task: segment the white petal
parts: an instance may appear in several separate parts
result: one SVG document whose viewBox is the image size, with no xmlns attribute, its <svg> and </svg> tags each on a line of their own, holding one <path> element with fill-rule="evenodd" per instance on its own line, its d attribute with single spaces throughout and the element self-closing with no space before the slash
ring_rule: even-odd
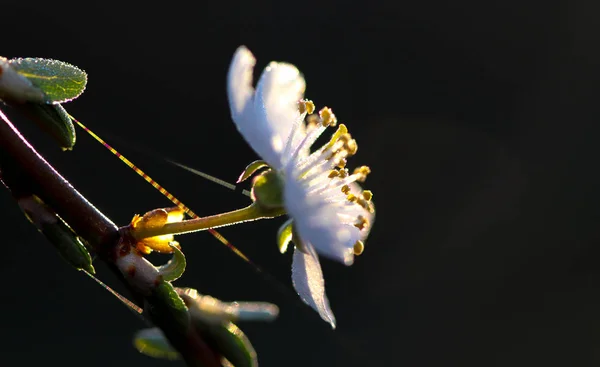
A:
<svg viewBox="0 0 600 367">
<path fill-rule="evenodd" d="M 289 215 L 293 218 L 296 230 L 304 240 L 311 243 L 316 249 L 318 253 L 350 266 L 353 262 L 353 244 L 362 237 L 357 228 L 341 220 L 338 215 L 341 205 L 328 202 L 326 197 L 319 193 L 309 193 L 309 186 L 290 174 L 286 174 L 284 186 L 284 202 Z"/>
<path fill-rule="evenodd" d="M 254 94 L 254 88 L 252 87 L 253 75 L 253 70 L 256 60 L 250 51 L 244 46 L 240 46 L 235 53 L 228 74 L 228 97 L 232 116 L 234 121 L 244 115 L 246 109 Z"/>
<path fill-rule="evenodd" d="M 325 293 L 323 274 L 321 268 L 318 257 L 313 247 L 307 243 L 302 244 L 308 253 L 305 253 L 295 248 L 294 252 L 292 268 L 292 281 L 295 289 L 303 301 L 319 313 L 322 319 L 330 323 L 333 329 L 337 325 L 332 311 L 330 308 L 328 299 Z"/>
<path fill-rule="evenodd" d="M 298 124 L 299 114 L 297 104 L 304 94 L 305 82 L 297 68 L 290 64 L 272 62 L 263 72 L 258 83 L 256 93 L 252 86 L 252 74 L 255 63 L 255 58 L 247 48 L 243 46 L 236 51 L 230 67 L 228 77 L 228 95 L 232 117 L 238 129 L 255 152 L 275 169 L 282 168 L 282 152 L 287 140 L 291 134 L 293 126 L 299 126 L 303 129 L 303 124 Z"/>
</svg>

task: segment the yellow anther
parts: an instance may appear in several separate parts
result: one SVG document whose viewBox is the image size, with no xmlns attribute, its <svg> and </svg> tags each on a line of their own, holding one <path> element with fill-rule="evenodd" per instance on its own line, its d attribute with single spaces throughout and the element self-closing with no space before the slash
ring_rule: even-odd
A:
<svg viewBox="0 0 600 367">
<path fill-rule="evenodd" d="M 373 196 L 372 191 L 368 190 L 364 190 L 362 193 L 363 199 L 367 201 L 371 201 Z"/>
<path fill-rule="evenodd" d="M 369 167 L 367 166 L 362 166 L 357 168 L 356 168 L 353 173 L 354 175 L 358 175 L 359 176 L 357 179 L 358 182 L 364 182 L 366 179 L 367 175 L 371 173 L 371 171 Z"/>
<path fill-rule="evenodd" d="M 302 100 L 298 103 L 298 107 L 300 114 L 302 114 L 306 112 L 307 114 L 311 114 L 314 112 L 315 108 L 314 104 L 312 101 L 308 100 Z"/>
<path fill-rule="evenodd" d="M 364 244 L 363 242 L 359 240 L 354 245 L 353 249 L 354 255 L 358 255 L 357 256 L 362 254 L 364 250 Z"/>
<path fill-rule="evenodd" d="M 335 170 L 331 170 L 328 176 L 328 178 L 332 179 L 339 176 L 340 175 L 339 171 L 338 171 L 334 169 Z"/>
<path fill-rule="evenodd" d="M 357 219 L 357 222 L 353 225 L 356 227 L 360 230 L 362 230 L 366 228 L 369 224 L 369 222 L 367 218 L 361 215 L 359 215 Z"/>
<path fill-rule="evenodd" d="M 336 166 L 341 169 L 342 169 L 346 166 L 347 162 L 348 161 L 344 158 L 340 158 L 336 163 Z"/>
<path fill-rule="evenodd" d="M 357 202 L 358 199 L 354 194 L 350 193 L 348 194 L 347 195 L 347 200 L 351 202 Z"/>
<path fill-rule="evenodd" d="M 358 147 L 356 141 L 357 140 L 352 139 L 345 143 L 345 148 L 348 153 L 349 156 L 356 154 Z"/>
<path fill-rule="evenodd" d="M 322 125 L 326 127 L 331 126 L 335 126 L 337 123 L 337 119 L 330 108 L 326 107 L 325 107 L 319 111 L 319 116 L 321 117 L 321 121 Z"/>
<path fill-rule="evenodd" d="M 350 187 L 347 185 L 343 185 L 342 189 L 341 190 L 344 194 L 348 195 L 350 192 Z"/>
<path fill-rule="evenodd" d="M 342 179 L 346 178 L 347 176 L 348 178 L 349 173 L 347 168 L 343 168 L 345 169 L 341 169 L 337 172 L 339 172 L 339 177 Z"/>
<path fill-rule="evenodd" d="M 316 127 L 320 124 L 320 118 L 315 114 L 311 114 L 306 116 L 306 124 L 309 129 L 309 130 Z"/>
</svg>

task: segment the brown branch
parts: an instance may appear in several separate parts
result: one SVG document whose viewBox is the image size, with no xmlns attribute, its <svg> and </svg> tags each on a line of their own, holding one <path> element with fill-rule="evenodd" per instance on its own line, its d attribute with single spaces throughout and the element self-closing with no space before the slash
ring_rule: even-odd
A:
<svg viewBox="0 0 600 367">
<path fill-rule="evenodd" d="M 119 254 L 125 249 L 130 256 L 133 252 L 132 236 L 126 230 L 119 230 L 115 224 L 89 202 L 40 155 L 33 148 L 0 110 L 0 142 L 0 169 L 2 180 L 17 199 L 24 194 L 34 194 L 40 198 L 71 226 L 78 235 L 85 239 L 102 260 L 105 261 L 132 293 L 136 302 L 145 308 L 145 314 L 154 325 L 158 326 L 189 366 L 220 367 L 219 359 L 189 324 L 189 317 L 182 318 L 182 311 L 175 308 L 166 296 L 164 282 L 161 277 L 154 279 L 139 279 L 145 274 L 156 274 L 156 269 L 148 262 L 136 261 L 136 277 L 132 277 L 123 272 L 123 267 L 117 265 Z"/>
</svg>

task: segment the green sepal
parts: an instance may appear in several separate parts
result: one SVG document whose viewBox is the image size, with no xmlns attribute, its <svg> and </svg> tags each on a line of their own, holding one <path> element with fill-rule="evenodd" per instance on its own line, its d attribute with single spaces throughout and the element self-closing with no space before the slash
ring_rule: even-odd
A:
<svg viewBox="0 0 600 367">
<path fill-rule="evenodd" d="M 261 160 L 257 160 L 249 164 L 242 173 L 239 177 L 236 183 L 239 183 L 245 180 L 251 176 L 258 170 L 265 167 L 269 167 L 267 163 Z"/>
<path fill-rule="evenodd" d="M 57 217 L 56 223 L 42 223 L 39 229 L 44 235 L 55 247 L 66 261 L 79 270 L 84 270 L 92 274 L 95 274 L 95 270 L 92 264 L 92 259 L 90 254 L 81 240 L 63 220 Z"/>
<path fill-rule="evenodd" d="M 141 353 L 151 357 L 172 360 L 176 360 L 180 359 L 180 355 L 170 344 L 167 339 L 159 328 L 151 328 L 138 331 L 134 336 L 134 347 Z"/>
<path fill-rule="evenodd" d="M 9 61 L 11 66 L 15 69 L 17 73 L 28 79 L 32 84 L 43 92 L 45 96 L 45 101 L 49 103 L 62 103 L 70 101 L 78 97 L 84 92 L 87 82 L 87 74 L 82 70 L 75 66 L 68 63 L 56 60 L 37 58 L 16 58 Z"/>
<path fill-rule="evenodd" d="M 66 110 L 59 104 L 41 104 L 29 102 L 23 103 L 10 103 L 10 106 L 16 109 L 20 112 L 24 114 L 36 123 L 40 128 L 51 136 L 59 145 L 64 150 L 71 150 L 75 144 L 76 140 L 76 134 L 74 125 Z"/>
<path fill-rule="evenodd" d="M 181 277 L 185 270 L 186 266 L 186 260 L 185 256 L 181 250 L 169 242 L 169 246 L 173 249 L 173 258 L 164 265 L 157 267 L 158 271 L 162 275 L 164 280 L 170 282 L 174 281 Z"/>
<path fill-rule="evenodd" d="M 251 196 L 257 205 L 266 210 L 279 209 L 283 208 L 283 184 L 277 172 L 273 170 L 269 170 L 262 173 L 254 178 L 251 192 Z"/>
<path fill-rule="evenodd" d="M 277 241 L 279 249 L 282 254 L 286 252 L 288 246 L 292 239 L 293 235 L 293 220 L 289 218 L 279 229 L 277 235 Z"/>
</svg>

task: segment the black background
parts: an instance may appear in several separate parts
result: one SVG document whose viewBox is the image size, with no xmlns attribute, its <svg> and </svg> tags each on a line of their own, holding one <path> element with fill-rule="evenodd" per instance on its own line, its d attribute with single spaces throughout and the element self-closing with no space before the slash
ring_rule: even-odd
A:
<svg viewBox="0 0 600 367">
<path fill-rule="evenodd" d="M 183 2 L 175 0 L 161 3 L 116 1 L 66 3 L 4 2 L 0 8 L 0 51 L 4 56 L 54 58 L 78 65 L 89 73 L 88 90 L 66 108 L 203 216 L 243 207 L 249 199 L 160 161 L 148 153 L 175 160 L 232 182 L 246 165 L 257 158 L 231 123 L 225 91 L 226 72 L 234 50 L 241 44 L 247 45 L 258 59 L 256 76 L 271 59 L 295 63 L 307 78 L 307 96 L 319 106 L 329 105 L 358 141 L 359 151 L 349 166 L 368 164 L 374 170 L 365 184 L 374 194 L 378 216 L 364 253 L 351 268 L 323 259 L 327 291 L 339 325 L 335 332 L 297 298 L 290 285 L 291 254 L 280 255 L 273 239 L 282 218 L 225 228 L 221 232 L 275 279 L 259 274 L 205 232 L 179 238 L 188 259 L 188 271 L 177 283 L 226 300 L 262 300 L 280 305 L 280 318 L 273 324 L 241 324 L 259 353 L 260 366 L 592 366 L 600 362 L 600 275 L 597 270 L 599 233 L 598 121 L 600 5 L 593 1 L 545 2 L 456 0 L 411 2 Z M 69 267 L 24 218 L 8 192 L 1 189 L 2 231 L 0 326 L 2 366 L 34 366 L 43 363 L 77 366 L 181 365 L 140 356 L 131 345 L 132 334 L 145 325 L 103 289 Z M 31 141 L 90 201 L 118 224 L 126 224 L 134 214 L 170 204 L 161 195 L 81 131 L 74 152 L 63 153 L 25 120 L 6 110 Z M 100 278 L 122 290 L 104 266 L 96 264 Z"/>
</svg>

